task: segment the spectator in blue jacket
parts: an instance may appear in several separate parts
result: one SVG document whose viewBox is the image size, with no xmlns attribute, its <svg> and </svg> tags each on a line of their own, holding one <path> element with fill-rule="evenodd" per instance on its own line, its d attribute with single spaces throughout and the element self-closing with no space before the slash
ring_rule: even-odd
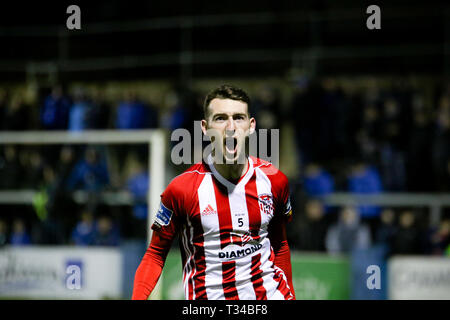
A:
<svg viewBox="0 0 450 320">
<path fill-rule="evenodd" d="M 40 118 L 43 129 L 48 130 L 63 130 L 67 129 L 68 123 L 68 118 L 71 105 L 71 101 L 67 97 L 63 95 L 63 91 L 61 86 L 55 86 L 52 91 L 52 92 L 45 100 L 41 108 L 40 113 Z"/>
<path fill-rule="evenodd" d="M 74 102 L 70 109 L 69 118 L 69 125 L 68 127 L 70 131 L 80 131 L 94 127 L 91 119 L 92 113 L 92 109 L 93 109 L 92 105 L 88 99 L 83 89 L 77 89 L 74 95 Z"/>
<path fill-rule="evenodd" d="M 155 110 L 150 106 L 148 106 L 139 100 L 135 92 L 131 91 L 127 91 L 125 95 L 125 99 L 118 106 L 116 116 L 116 128 L 124 130 L 129 129 L 133 129 L 156 128 L 158 124 L 158 116 Z"/>
<path fill-rule="evenodd" d="M 352 167 L 350 175 L 348 177 L 348 187 L 349 191 L 358 194 L 376 194 L 382 192 L 382 185 L 380 176 L 376 168 L 368 165 L 360 161 Z M 380 209 L 378 206 L 368 205 L 361 205 L 358 209 L 360 213 L 362 218 L 377 218 L 380 213 Z"/>
<path fill-rule="evenodd" d="M 31 240 L 30 236 L 26 230 L 25 222 L 21 219 L 15 219 L 13 223 L 11 236 L 10 237 L 10 244 L 14 246 L 28 245 L 31 244 Z"/>
<path fill-rule="evenodd" d="M 147 198 L 149 183 L 148 173 L 140 163 L 136 171 L 136 172 L 131 175 L 127 182 L 127 188 L 134 198 L 135 204 L 133 208 L 133 213 L 134 217 L 140 220 L 145 220 L 147 217 Z"/>
<path fill-rule="evenodd" d="M 178 128 L 183 128 L 191 124 L 186 121 L 189 117 L 189 112 L 184 103 L 177 92 L 171 91 L 166 94 L 164 101 L 164 111 L 161 117 L 161 126 L 168 129 L 168 130 L 172 131 Z"/>
<path fill-rule="evenodd" d="M 109 182 L 109 175 L 106 163 L 100 157 L 97 150 L 92 147 L 88 147 L 83 158 L 77 163 L 71 173 L 67 182 L 67 186 L 69 190 L 74 190 L 79 189 L 89 191 L 98 191 L 105 187 Z"/>
<path fill-rule="evenodd" d="M 304 183 L 304 187 L 306 192 L 309 196 L 323 196 L 333 192 L 334 190 L 334 182 L 332 176 L 324 169 L 317 164 L 311 162 L 305 169 Z"/>
<path fill-rule="evenodd" d="M 133 198 L 133 203 L 134 203 L 132 211 L 133 217 L 134 219 L 131 220 L 133 231 L 133 235 L 139 238 L 145 238 L 147 231 L 145 220 L 147 219 L 148 213 L 147 197 L 149 188 L 149 181 L 148 172 L 146 168 L 142 162 L 138 161 L 136 165 L 132 167 L 132 170 L 128 176 L 125 187 L 129 191 Z"/>
<path fill-rule="evenodd" d="M 115 125 L 117 129 L 122 130 L 151 129 L 158 127 L 158 114 L 152 106 L 145 104 L 137 98 L 137 94 L 131 90 L 125 93 L 124 99 L 117 107 L 115 118 Z M 123 145 L 117 147 L 117 158 L 118 166 L 121 167 L 125 166 L 126 156 L 131 153 L 136 153 L 142 160 L 148 157 L 148 148 L 141 145 L 139 146 Z"/>
<path fill-rule="evenodd" d="M 93 218 L 93 214 L 89 211 L 83 211 L 81 214 L 81 219 L 76 225 L 72 232 L 71 239 L 73 244 L 81 246 L 86 246 L 94 244 L 95 230 L 95 223 Z"/>
</svg>

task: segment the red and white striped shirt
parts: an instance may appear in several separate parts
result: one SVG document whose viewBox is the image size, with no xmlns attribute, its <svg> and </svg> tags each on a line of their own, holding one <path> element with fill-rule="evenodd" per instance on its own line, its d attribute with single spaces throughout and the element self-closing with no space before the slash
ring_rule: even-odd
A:
<svg viewBox="0 0 450 320">
<path fill-rule="evenodd" d="M 276 257 L 271 242 L 271 225 L 275 223 L 284 224 L 291 216 L 288 181 L 285 175 L 271 164 L 255 157 L 248 157 L 249 165 L 246 174 L 235 184 L 223 178 L 213 165 L 210 156 L 206 163 L 202 162 L 194 165 L 186 171 L 172 180 L 161 197 L 161 204 L 152 228 L 161 238 L 172 239 L 179 232 L 181 245 L 183 273 L 183 281 L 186 299 L 236 299 L 249 300 L 280 299 L 290 300 L 295 298 L 287 277 L 285 271 L 275 264 Z M 287 246 L 288 262 L 288 276 L 291 277 L 289 251 Z"/>
</svg>

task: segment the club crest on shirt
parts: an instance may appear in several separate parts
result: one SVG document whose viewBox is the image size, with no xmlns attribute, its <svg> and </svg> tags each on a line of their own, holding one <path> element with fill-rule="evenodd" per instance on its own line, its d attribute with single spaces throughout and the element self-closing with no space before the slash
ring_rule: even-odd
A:
<svg viewBox="0 0 450 320">
<path fill-rule="evenodd" d="M 271 194 L 260 194 L 258 198 L 260 209 L 263 212 L 268 215 L 272 215 L 273 213 L 274 207 L 273 202 L 273 198 Z"/>
</svg>

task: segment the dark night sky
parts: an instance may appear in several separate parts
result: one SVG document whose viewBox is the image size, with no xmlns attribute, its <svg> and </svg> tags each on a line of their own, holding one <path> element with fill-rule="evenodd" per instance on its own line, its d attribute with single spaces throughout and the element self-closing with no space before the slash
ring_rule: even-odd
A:
<svg viewBox="0 0 450 320">
<path fill-rule="evenodd" d="M 233 14 L 270 13 L 274 18 L 272 23 L 250 24 L 227 24 L 210 27 L 193 26 L 188 37 L 188 49 L 197 54 L 206 52 L 239 54 L 239 50 L 272 50 L 285 53 L 290 58 L 293 51 L 319 45 L 325 48 L 354 47 L 385 48 L 391 46 L 405 46 L 413 50 L 431 47 L 437 55 L 428 55 L 425 60 L 421 55 L 406 55 L 386 58 L 386 52 L 372 53 L 375 58 L 367 57 L 360 61 L 350 59 L 328 60 L 321 63 L 324 72 L 379 71 L 400 73 L 411 70 L 422 72 L 440 72 L 444 67 L 444 59 L 450 57 L 442 55 L 445 41 L 449 42 L 450 32 L 449 22 L 445 25 L 444 11 L 450 7 L 443 1 L 406 0 L 388 1 L 313 0 L 303 1 L 282 0 L 236 1 L 113 1 L 65 1 L 8 1 L 0 4 L 0 62 L 15 61 L 20 64 L 30 61 L 54 61 L 61 58 L 61 47 L 58 38 L 58 27 L 64 29 L 68 15 L 65 9 L 71 4 L 80 5 L 82 30 L 71 32 L 65 54 L 66 59 L 88 59 L 131 56 L 146 57 L 161 55 L 165 58 L 173 54 L 177 62 L 181 48 L 186 49 L 186 33 L 176 27 L 128 32 L 119 28 L 114 31 L 100 34 L 82 34 L 97 23 L 108 22 L 129 22 L 157 18 L 177 18 L 181 16 L 207 16 Z M 193 71 L 196 75 L 228 71 L 234 74 L 251 74 L 259 72 L 270 74 L 285 72 L 292 64 L 289 58 L 270 63 L 194 64 Z M 366 16 L 365 10 L 370 3 L 381 6 L 382 30 L 369 32 L 365 25 Z M 178 74 L 180 70 L 177 63 L 142 71 L 147 75 Z M 49 36 L 37 36 L 25 34 L 34 30 L 30 26 L 48 26 Z M 308 18 L 313 12 L 328 18 L 326 22 L 311 24 Z M 287 22 L 280 17 L 293 13 L 298 14 L 300 20 Z M 333 17 L 344 14 L 354 15 L 349 19 L 340 20 Z M 12 32 L 22 33 L 21 37 L 11 36 Z"/>
<path fill-rule="evenodd" d="M 136 0 L 132 1 L 116 0 L 83 1 L 77 0 L 45 1 L 3 1 L 0 7 L 0 26 L 42 25 L 57 24 L 65 21 L 65 10 L 69 4 L 76 4 L 81 7 L 84 21 L 89 22 L 114 21 L 151 18 L 156 17 L 170 17 L 184 15 L 222 14 L 235 13 L 268 12 L 276 13 L 298 11 L 321 11 L 330 12 L 341 11 L 351 8 L 364 8 L 371 4 L 376 4 L 380 6 L 401 7 L 419 7 L 425 11 L 443 8 L 446 2 L 434 0 L 427 1 L 423 0 L 369 1 L 347 0 L 334 1 L 318 0 L 298 1 L 286 0 L 230 1 L 219 1 L 205 0 L 195 1 L 191 0 L 177 1 L 148 1 Z"/>
</svg>

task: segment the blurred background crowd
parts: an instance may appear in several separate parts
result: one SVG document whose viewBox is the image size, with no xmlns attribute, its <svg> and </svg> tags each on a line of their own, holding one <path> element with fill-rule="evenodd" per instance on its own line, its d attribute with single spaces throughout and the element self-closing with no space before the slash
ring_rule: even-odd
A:
<svg viewBox="0 0 450 320">
<path fill-rule="evenodd" d="M 295 250 L 346 253 L 356 247 L 367 248 L 376 244 L 389 246 L 389 254 L 403 253 L 449 255 L 450 217 L 447 207 L 438 226 L 430 226 L 427 208 L 389 208 L 371 205 L 335 207 L 324 204 L 320 197 L 336 192 L 375 194 L 391 192 L 450 193 L 450 83 L 436 83 L 425 87 L 418 84 L 424 80 L 416 77 L 384 79 L 375 77 L 362 78 L 316 77 L 299 76 L 292 81 L 274 85 L 267 84 L 248 86 L 253 101 L 250 110 L 260 128 L 281 129 L 281 157 L 290 159 L 280 164 L 290 179 L 295 218 L 289 229 L 290 244 Z M 47 244 L 102 245 L 117 246 L 123 238 L 145 238 L 147 209 L 146 198 L 149 184 L 147 166 L 148 152 L 146 146 L 48 145 L 36 146 L 2 145 L 0 151 L 0 190 L 37 190 L 32 206 L 1 205 L 0 226 L 0 243 L 14 245 Z M 178 127 L 193 130 L 193 120 L 200 120 L 204 90 L 182 90 L 171 88 L 165 91 L 158 104 L 140 94 L 138 90 L 126 89 L 112 96 L 100 86 L 55 86 L 41 93 L 33 103 L 25 102 L 22 92 L 0 88 L 0 131 L 56 130 L 76 131 L 110 129 L 122 130 L 163 128 L 170 132 Z M 125 190 L 132 196 L 133 204 L 112 207 L 98 201 L 100 192 Z M 73 193 L 81 190 L 88 194 L 87 205 L 74 202 Z M 172 166 L 171 170 L 177 175 L 183 168 Z M 286 141 L 291 141 L 291 148 L 286 148 Z"/>
</svg>

